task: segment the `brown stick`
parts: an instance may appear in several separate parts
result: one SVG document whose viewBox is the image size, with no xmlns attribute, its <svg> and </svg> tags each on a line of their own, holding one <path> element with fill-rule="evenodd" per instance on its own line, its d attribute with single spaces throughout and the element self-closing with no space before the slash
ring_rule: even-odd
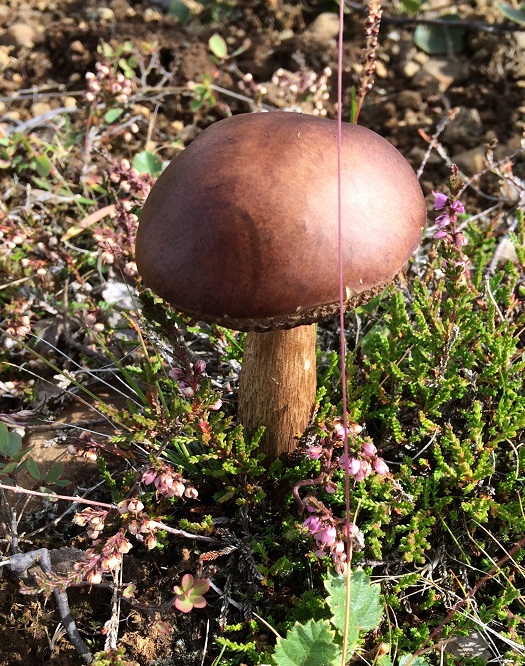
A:
<svg viewBox="0 0 525 666">
<path fill-rule="evenodd" d="M 291 452 L 295 447 L 294 438 L 303 432 L 308 422 L 315 401 L 316 389 L 316 326 L 312 325 L 286 330 L 260 333 L 252 332 L 247 337 L 240 380 L 238 416 L 239 422 L 243 424 L 247 437 L 252 437 L 259 427 L 265 426 L 266 430 L 261 442 L 261 448 L 270 462 L 282 454 Z"/>
</svg>

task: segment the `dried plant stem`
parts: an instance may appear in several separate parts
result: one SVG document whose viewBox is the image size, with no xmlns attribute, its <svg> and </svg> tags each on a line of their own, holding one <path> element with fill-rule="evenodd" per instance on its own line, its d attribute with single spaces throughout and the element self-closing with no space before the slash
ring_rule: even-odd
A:
<svg viewBox="0 0 525 666">
<path fill-rule="evenodd" d="M 368 4 L 368 12 L 365 25 L 366 39 L 366 47 L 363 53 L 363 59 L 364 69 L 359 90 L 357 96 L 357 108 L 353 122 L 357 123 L 361 108 L 365 97 L 367 93 L 373 86 L 376 63 L 376 53 L 382 12 L 380 0 L 370 0 Z"/>
</svg>

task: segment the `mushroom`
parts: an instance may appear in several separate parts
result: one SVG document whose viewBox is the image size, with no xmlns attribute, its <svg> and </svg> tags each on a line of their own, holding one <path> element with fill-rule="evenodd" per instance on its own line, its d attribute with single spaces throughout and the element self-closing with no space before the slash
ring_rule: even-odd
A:
<svg viewBox="0 0 525 666">
<path fill-rule="evenodd" d="M 316 322 L 332 317 L 339 309 L 337 131 L 336 121 L 287 112 L 236 115 L 211 125 L 171 162 L 152 189 L 141 214 L 136 245 L 137 268 L 146 285 L 178 309 L 200 320 L 248 332 L 239 385 L 238 419 L 249 437 L 265 425 L 261 448 L 270 460 L 294 449 L 296 437 L 304 431 L 316 401 Z M 359 125 L 342 125 L 342 216 L 344 306 L 351 309 L 380 293 L 400 271 L 420 241 L 427 211 L 420 185 L 410 165 L 393 146 L 377 134 Z"/>
</svg>

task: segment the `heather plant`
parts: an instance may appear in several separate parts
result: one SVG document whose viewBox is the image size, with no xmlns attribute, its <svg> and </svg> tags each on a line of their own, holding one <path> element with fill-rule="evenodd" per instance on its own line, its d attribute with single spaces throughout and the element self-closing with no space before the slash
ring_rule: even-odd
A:
<svg viewBox="0 0 525 666">
<path fill-rule="evenodd" d="M 347 361 L 349 455 L 344 457 L 339 353 L 329 349 L 319 350 L 319 387 L 314 417 L 293 458 L 267 466 L 258 451 L 259 433 L 249 441 L 234 423 L 236 390 L 244 336 L 215 326 L 196 325 L 146 292 L 136 293 L 133 240 L 140 208 L 163 161 L 148 150 L 149 173 L 139 173 L 134 157 L 145 121 L 136 117 L 135 102 L 149 103 L 148 76 L 166 84 L 160 69 L 152 73 L 130 46 L 105 47 L 87 80 L 80 114 L 87 131 L 72 130 L 66 111 L 51 141 L 23 128 L 0 140 L 0 169 L 14 178 L 0 223 L 4 286 L 0 296 L 4 312 L 1 392 L 12 413 L 0 415 L 0 470 L 2 520 L 11 550 L 3 563 L 22 576 L 22 562 L 41 559 L 45 566 L 21 587 L 25 593 L 53 594 L 62 606 L 68 588 L 111 589 L 114 599 L 137 612 L 158 613 L 187 627 L 209 619 L 217 664 L 340 664 L 346 630 L 346 655 L 383 666 L 436 663 L 478 666 L 487 660 L 435 653 L 455 636 L 483 632 L 501 663 L 523 664 L 523 467 L 524 401 L 523 318 L 525 247 L 523 215 L 517 210 L 483 220 L 471 219 L 464 184 L 453 169 L 448 189 L 434 182 L 434 224 L 403 285 L 347 316 L 350 344 Z M 64 442 L 77 463 L 95 462 L 104 487 L 84 491 L 93 499 L 75 496 L 62 516 L 56 513 L 66 457 L 44 470 L 16 430 L 49 425 L 55 413 L 71 400 L 90 401 L 94 417 L 111 428 L 111 436 L 83 428 L 68 430 Z M 318 75 L 301 65 L 297 71 L 277 70 L 274 84 L 291 95 L 291 104 L 309 102 L 324 116 L 330 71 Z M 31 550 L 38 533 L 55 539 L 58 528 L 84 552 L 66 576 L 46 567 L 46 557 Z M 142 596 L 141 581 L 126 582 L 133 556 L 171 574 L 159 584 L 155 604 Z M 103 628 L 106 644 L 93 663 L 124 663 L 124 649 L 118 646 L 118 612 L 112 607 L 110 624 Z M 192 100 L 181 97 L 183 111 L 207 113 L 219 94 L 210 77 L 196 84 Z M 375 18 L 367 23 L 366 79 L 359 91 L 359 104 L 371 85 L 380 9 L 375 2 Z M 53 515 L 30 527 L 36 534 L 22 533 L 26 497 L 39 498 Z M 107 304 L 104 288 L 122 281 L 129 306 Z M 240 89 L 261 105 L 265 93 L 251 76 L 240 77 Z M 515 249 L 514 261 L 499 265 L 494 259 L 503 234 Z M 345 515 L 344 474 L 351 474 L 350 518 Z M 76 172 L 68 163 L 80 144 L 86 151 Z M 345 576 L 350 575 L 350 620 L 345 622 L 342 610 L 347 604 Z M 120 402 L 100 397 L 101 389 L 114 391 Z M 319 336 L 331 340 L 331 326 L 319 326 Z M 351 567 L 344 547 L 351 537 Z M 14 508 L 6 499 L 17 492 Z"/>
</svg>

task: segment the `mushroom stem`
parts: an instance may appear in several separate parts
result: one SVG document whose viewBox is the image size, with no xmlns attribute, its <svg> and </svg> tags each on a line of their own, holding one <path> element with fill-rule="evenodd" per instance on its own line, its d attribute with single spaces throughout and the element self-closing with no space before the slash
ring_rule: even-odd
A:
<svg viewBox="0 0 525 666">
<path fill-rule="evenodd" d="M 238 419 L 243 426 L 248 437 L 252 437 L 260 426 L 265 426 L 265 432 L 261 441 L 261 449 L 271 462 L 282 454 L 294 451 L 295 445 L 294 438 L 303 432 L 310 418 L 316 395 L 316 325 L 308 325 L 286 330 L 280 330 L 260 333 L 251 331 L 247 336 L 242 368 L 240 377 Z"/>
</svg>

